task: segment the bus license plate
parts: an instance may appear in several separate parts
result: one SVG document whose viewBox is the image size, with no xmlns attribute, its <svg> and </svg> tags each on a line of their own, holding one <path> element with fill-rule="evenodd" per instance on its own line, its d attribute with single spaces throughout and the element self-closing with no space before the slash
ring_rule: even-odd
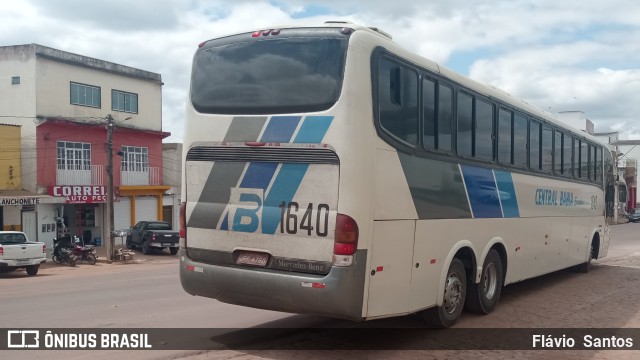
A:
<svg viewBox="0 0 640 360">
<path fill-rule="evenodd" d="M 240 252 L 236 261 L 236 264 L 250 265 L 264 267 L 267 263 L 270 254 L 254 252 Z"/>
</svg>

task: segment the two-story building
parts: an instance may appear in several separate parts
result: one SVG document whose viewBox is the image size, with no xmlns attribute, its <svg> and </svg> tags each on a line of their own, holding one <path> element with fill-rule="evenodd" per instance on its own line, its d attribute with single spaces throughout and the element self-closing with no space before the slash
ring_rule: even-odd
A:
<svg viewBox="0 0 640 360">
<path fill-rule="evenodd" d="M 107 205 L 109 196 L 114 196 L 114 229 L 125 229 L 139 220 L 155 220 L 163 218 L 163 193 L 172 187 L 163 185 L 162 140 L 171 134 L 162 131 L 162 80 L 159 74 L 34 44 L 0 47 L 0 122 L 20 127 L 20 170 L 13 169 L 20 172 L 21 190 L 27 196 L 39 198 L 39 203 L 23 205 L 19 211 L 32 210 L 37 214 L 35 224 L 25 224 L 21 221 L 21 228 L 35 235 L 35 240 L 51 243 L 53 238 L 64 232 L 91 240 L 108 237 L 109 221 Z M 113 193 L 108 189 L 107 168 L 109 157 L 113 160 Z M 108 153 L 107 118 L 113 119 L 112 152 Z M 0 148 L 11 142 L 0 137 Z"/>
</svg>

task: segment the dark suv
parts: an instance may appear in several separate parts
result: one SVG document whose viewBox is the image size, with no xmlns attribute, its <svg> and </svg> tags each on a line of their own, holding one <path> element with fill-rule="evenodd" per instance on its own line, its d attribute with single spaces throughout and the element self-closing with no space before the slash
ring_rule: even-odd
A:
<svg viewBox="0 0 640 360">
<path fill-rule="evenodd" d="M 628 218 L 630 222 L 636 222 L 640 221 L 640 208 L 636 208 L 631 211 L 628 217 Z"/>
</svg>

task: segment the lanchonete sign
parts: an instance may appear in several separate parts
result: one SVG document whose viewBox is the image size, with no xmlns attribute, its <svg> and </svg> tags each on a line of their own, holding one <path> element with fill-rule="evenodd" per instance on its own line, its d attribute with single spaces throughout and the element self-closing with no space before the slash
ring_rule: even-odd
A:
<svg viewBox="0 0 640 360">
<path fill-rule="evenodd" d="M 107 190 L 105 186 L 96 186 L 74 185 L 65 185 L 63 186 L 52 186 L 48 188 L 49 195 L 60 197 L 67 197 L 67 204 L 86 203 L 107 203 Z"/>
</svg>

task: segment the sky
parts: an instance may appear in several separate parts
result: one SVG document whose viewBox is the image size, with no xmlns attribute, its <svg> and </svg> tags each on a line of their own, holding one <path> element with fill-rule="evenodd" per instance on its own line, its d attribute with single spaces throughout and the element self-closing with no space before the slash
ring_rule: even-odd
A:
<svg viewBox="0 0 640 360">
<path fill-rule="evenodd" d="M 536 106 L 553 113 L 578 110 L 594 123 L 596 132 L 620 131 L 620 139 L 640 139 L 640 1 L 634 0 L 394 0 L 232 0 L 93 0 L 11 0 L 0 2 L 0 46 L 34 43 L 162 74 L 163 83 L 163 130 L 173 134 L 164 142 L 182 142 L 192 56 L 200 42 L 223 35 L 287 24 L 320 24 L 328 20 L 345 20 L 364 25 L 377 27 L 391 34 L 398 44 L 473 79 L 496 86 Z"/>
</svg>

